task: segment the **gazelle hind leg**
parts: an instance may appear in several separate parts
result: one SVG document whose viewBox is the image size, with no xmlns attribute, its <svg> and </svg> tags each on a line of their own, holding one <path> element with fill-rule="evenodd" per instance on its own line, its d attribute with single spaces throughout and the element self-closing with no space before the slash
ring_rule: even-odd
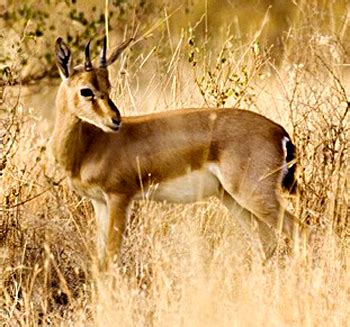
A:
<svg viewBox="0 0 350 327">
<path fill-rule="evenodd" d="M 304 246 L 308 245 L 312 246 L 314 242 L 315 234 L 315 229 L 310 226 L 303 223 L 296 217 L 287 210 L 283 209 L 281 214 L 280 215 L 280 219 L 283 219 L 283 223 L 285 220 L 290 222 L 290 224 L 293 224 L 293 234 L 291 238 L 293 242 L 294 251 L 295 250 L 300 250 L 300 245 Z"/>
<path fill-rule="evenodd" d="M 253 215 L 256 223 L 257 223 L 258 227 L 258 232 L 260 240 L 264 250 L 265 255 L 265 259 L 268 260 L 274 255 L 278 246 L 278 240 L 276 236 L 276 234 L 271 227 Z"/>
<path fill-rule="evenodd" d="M 249 167 L 241 175 L 231 172 L 229 168 L 224 166 L 217 170 L 216 175 L 225 191 L 243 208 L 254 215 L 259 227 L 260 238 L 268 256 L 268 253 L 273 253 L 277 246 L 278 242 L 272 230 L 281 231 L 289 240 L 294 240 L 293 230 L 295 224 L 302 225 L 295 216 L 283 208 L 281 199 L 278 193 L 280 190 L 280 177 L 276 174 L 268 174 L 249 171 Z M 262 178 L 255 178 L 260 175 L 267 177 Z M 244 224 L 244 218 L 240 219 Z"/>
<path fill-rule="evenodd" d="M 270 226 L 274 227 L 278 232 L 282 232 L 289 240 L 294 240 L 294 236 L 293 232 L 295 224 L 300 224 L 297 218 L 282 206 L 281 201 L 277 195 L 268 195 L 264 194 L 264 195 L 253 196 L 255 199 L 248 204 L 248 208 L 261 220 Z"/>
<path fill-rule="evenodd" d="M 233 216 L 239 221 L 240 225 L 245 232 L 249 236 L 252 246 L 254 256 L 259 255 L 259 257 L 262 257 L 263 261 L 267 260 L 272 257 L 274 253 L 277 246 L 276 238 L 272 230 L 263 222 L 258 219 L 249 211 L 240 205 L 228 192 L 224 191 L 222 199 L 223 203 Z M 257 223 L 258 233 L 254 232 L 252 225 L 252 220 Z"/>
<path fill-rule="evenodd" d="M 275 211 L 274 211 L 269 214 L 261 210 L 259 213 L 256 213 L 257 217 L 266 221 L 266 223 L 276 226 L 278 231 L 283 233 L 288 239 L 292 241 L 291 245 L 293 254 L 298 254 L 300 250 L 304 251 L 308 246 L 312 246 L 314 240 L 315 234 L 315 230 L 301 222 L 298 218 L 283 207 L 280 202 L 279 202 Z"/>
</svg>

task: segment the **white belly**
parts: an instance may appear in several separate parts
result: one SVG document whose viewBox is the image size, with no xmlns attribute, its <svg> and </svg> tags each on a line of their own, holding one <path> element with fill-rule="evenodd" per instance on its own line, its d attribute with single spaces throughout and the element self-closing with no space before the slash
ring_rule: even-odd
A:
<svg viewBox="0 0 350 327">
<path fill-rule="evenodd" d="M 217 178 L 209 171 L 208 167 L 206 167 L 201 170 L 190 171 L 185 175 L 153 185 L 145 186 L 145 190 L 137 195 L 136 199 L 144 198 L 152 200 L 173 202 L 180 203 L 188 203 L 197 201 L 207 197 L 219 194 L 220 184 Z"/>
</svg>

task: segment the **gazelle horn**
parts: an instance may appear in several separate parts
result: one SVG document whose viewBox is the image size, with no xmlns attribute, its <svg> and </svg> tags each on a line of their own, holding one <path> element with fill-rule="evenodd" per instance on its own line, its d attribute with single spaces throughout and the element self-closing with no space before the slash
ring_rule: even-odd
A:
<svg viewBox="0 0 350 327">
<path fill-rule="evenodd" d="M 93 68 L 90 57 L 90 41 L 92 40 L 89 40 L 85 48 L 85 60 L 84 67 L 86 71 L 91 71 Z"/>
<path fill-rule="evenodd" d="M 107 37 L 105 36 L 103 40 L 103 47 L 101 51 L 100 60 L 100 67 L 102 68 L 106 68 L 107 66 L 106 51 L 107 53 Z"/>
</svg>

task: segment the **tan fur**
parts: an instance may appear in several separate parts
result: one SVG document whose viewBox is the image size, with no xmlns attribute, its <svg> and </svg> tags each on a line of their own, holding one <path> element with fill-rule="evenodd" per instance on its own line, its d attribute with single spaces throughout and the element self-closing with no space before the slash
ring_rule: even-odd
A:
<svg viewBox="0 0 350 327">
<path fill-rule="evenodd" d="M 99 253 L 102 264 L 105 268 L 110 259 L 119 252 L 128 208 L 132 200 L 146 194 L 151 199 L 178 202 L 187 202 L 213 195 L 220 197 L 229 210 L 233 212 L 249 231 L 250 217 L 254 217 L 265 233 L 270 234 L 264 223 L 277 228 L 282 212 L 284 212 L 282 230 L 290 239 L 296 218 L 282 208 L 279 194 L 285 157 L 282 146 L 282 139 L 289 136 L 283 128 L 262 116 L 248 111 L 233 109 L 185 109 L 134 117 L 120 117 L 119 113 L 111 109 L 108 101 L 110 85 L 106 68 L 95 68 L 91 71 L 77 70 L 62 82 L 57 95 L 56 106 L 57 113 L 55 129 L 52 138 L 52 150 L 58 162 L 68 175 L 74 188 L 84 196 L 92 200 L 98 223 Z M 95 96 L 93 101 L 88 101 L 79 94 L 80 90 L 85 87 L 91 88 Z M 121 119 L 121 128 L 115 132 L 109 128 L 112 119 Z"/>
</svg>

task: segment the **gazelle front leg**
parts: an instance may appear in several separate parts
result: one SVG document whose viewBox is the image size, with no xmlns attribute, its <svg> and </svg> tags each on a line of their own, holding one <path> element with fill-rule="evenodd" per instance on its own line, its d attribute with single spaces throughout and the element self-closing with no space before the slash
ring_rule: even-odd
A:
<svg viewBox="0 0 350 327">
<path fill-rule="evenodd" d="M 121 245 L 127 217 L 127 210 L 130 201 L 128 197 L 112 194 L 106 196 L 106 202 L 101 202 L 94 200 L 92 202 L 95 210 L 97 222 L 97 248 L 99 264 L 101 270 L 106 270 L 110 262 L 112 262 L 115 257 L 119 255 Z"/>
<path fill-rule="evenodd" d="M 107 204 L 104 202 L 95 200 L 91 200 L 92 204 L 93 205 L 95 214 L 97 231 L 96 234 L 96 247 L 98 259 L 99 262 L 101 262 L 106 248 L 106 238 L 108 226 L 108 211 Z"/>
</svg>

